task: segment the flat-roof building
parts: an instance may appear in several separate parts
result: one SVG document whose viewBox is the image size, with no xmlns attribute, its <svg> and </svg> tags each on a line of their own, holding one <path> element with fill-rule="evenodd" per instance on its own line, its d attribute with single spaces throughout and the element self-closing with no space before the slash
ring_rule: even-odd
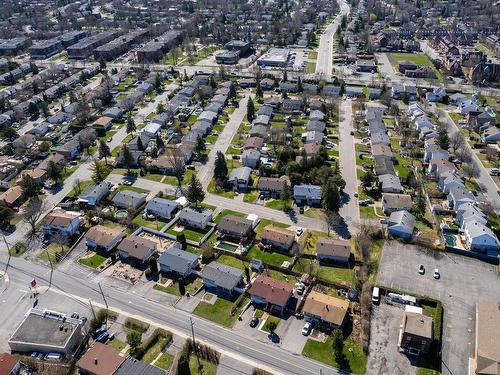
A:
<svg viewBox="0 0 500 375">
<path fill-rule="evenodd" d="M 241 56 L 248 52 L 250 49 L 250 43 L 248 42 L 243 41 L 239 40 L 231 40 L 231 41 L 225 44 L 225 49 L 231 51 L 236 51 L 240 54 L 238 55 Z"/>
<path fill-rule="evenodd" d="M 78 319 L 71 318 L 62 313 L 49 310 L 30 309 L 21 323 L 8 341 L 9 346 L 13 352 L 31 352 L 35 351 L 44 353 L 57 352 L 68 356 L 72 355 L 73 351 L 79 346 L 82 341 L 83 337 L 82 331 L 83 321 Z"/>
<path fill-rule="evenodd" d="M 17 37 L 10 39 L 0 39 L 0 55 L 11 55 L 9 56 L 15 55 L 22 50 L 23 50 L 31 44 L 31 39 L 27 37 Z"/>
<path fill-rule="evenodd" d="M 215 55 L 216 62 L 219 64 L 225 64 L 229 65 L 233 64 L 237 64 L 239 57 L 239 52 L 237 51 L 223 50 Z"/>
<path fill-rule="evenodd" d="M 138 63 L 144 63 L 157 61 L 166 53 L 172 48 L 178 45 L 182 41 L 183 35 L 181 31 L 177 30 L 170 30 L 160 36 L 155 38 L 147 43 L 141 48 L 136 52 L 137 58 Z"/>
<path fill-rule="evenodd" d="M 94 50 L 94 57 L 98 60 L 102 59 L 106 61 L 112 60 L 116 58 L 127 51 L 135 44 L 139 43 L 149 32 L 147 29 L 140 29 L 142 30 L 137 30 L 118 37 L 105 44 L 98 47 Z"/>
<path fill-rule="evenodd" d="M 61 35 L 38 43 L 30 47 L 29 51 L 32 58 L 39 58 L 43 59 L 48 58 L 64 50 L 64 48 L 68 47 L 76 43 L 87 35 L 84 31 L 73 31 Z"/>
<path fill-rule="evenodd" d="M 257 60 L 257 64 L 264 67 L 268 66 L 273 67 L 285 67 L 287 66 L 290 54 L 290 50 L 282 48 L 271 48 Z"/>
<path fill-rule="evenodd" d="M 67 48 L 68 54 L 68 58 L 77 59 L 83 59 L 87 58 L 92 55 L 93 51 L 98 47 L 110 41 L 118 34 L 114 31 L 104 31 L 85 38 L 81 40 L 77 43 Z"/>
</svg>

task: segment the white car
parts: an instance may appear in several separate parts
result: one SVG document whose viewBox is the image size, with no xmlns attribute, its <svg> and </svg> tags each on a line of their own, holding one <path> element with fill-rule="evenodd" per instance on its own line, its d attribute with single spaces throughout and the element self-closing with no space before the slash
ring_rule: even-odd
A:
<svg viewBox="0 0 500 375">
<path fill-rule="evenodd" d="M 436 279 L 440 279 L 440 274 L 438 269 L 436 269 L 438 268 L 434 269 L 433 277 Z"/>
<path fill-rule="evenodd" d="M 490 175 L 498 175 L 500 170 L 497 168 L 491 168 L 490 173 Z"/>
<path fill-rule="evenodd" d="M 308 336 L 312 327 L 312 326 L 310 322 L 306 322 L 302 330 L 302 335 L 307 336 Z"/>
<path fill-rule="evenodd" d="M 298 227 L 296 230 L 296 234 L 298 238 L 299 237 L 301 236 L 303 232 L 303 228 L 302 227 Z"/>
</svg>

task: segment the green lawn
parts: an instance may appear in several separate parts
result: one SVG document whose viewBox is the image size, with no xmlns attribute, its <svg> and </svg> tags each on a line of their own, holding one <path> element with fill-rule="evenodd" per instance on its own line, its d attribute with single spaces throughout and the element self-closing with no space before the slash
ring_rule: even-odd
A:
<svg viewBox="0 0 500 375">
<path fill-rule="evenodd" d="M 356 342 L 355 343 L 351 337 L 349 337 L 344 341 L 343 354 L 346 360 L 346 364 L 340 369 L 357 374 L 364 374 L 366 369 L 367 357 L 363 351 L 361 345 Z M 333 355 L 332 344 L 333 340 L 331 336 L 324 343 L 309 339 L 307 341 L 302 352 L 303 356 L 319 361 L 333 367 L 340 367 Z"/>
<path fill-rule="evenodd" d="M 208 230 L 200 230 L 193 228 L 185 228 L 180 232 L 175 231 L 173 227 L 171 227 L 167 232 L 167 233 L 175 236 L 180 233 L 184 233 L 185 236 L 187 240 L 190 240 L 196 242 L 200 242 L 203 237 L 208 233 Z"/>
<path fill-rule="evenodd" d="M 155 284 L 153 287 L 153 289 L 159 291 L 173 295 L 180 297 L 181 296 L 177 282 L 176 284 L 172 284 L 168 287 L 165 287 L 159 284 Z"/>
<path fill-rule="evenodd" d="M 308 52 L 308 59 L 313 60 L 317 60 L 318 53 L 316 52 L 318 51 L 312 51 Z"/>
<path fill-rule="evenodd" d="M 223 217 L 228 216 L 226 215 L 231 215 L 239 217 L 245 217 L 246 215 L 240 212 L 224 209 L 217 215 L 213 221 L 217 224 L 219 224 Z"/>
<path fill-rule="evenodd" d="M 455 112 L 450 112 L 448 113 L 451 119 L 458 125 L 459 121 L 465 118 L 465 116 L 459 113 Z"/>
<path fill-rule="evenodd" d="M 229 190 L 227 191 L 222 188 L 216 188 L 215 183 L 213 177 L 209 184 L 208 189 L 207 189 L 209 193 L 215 194 L 223 197 L 233 199 L 235 195 L 235 192 L 231 190 Z"/>
<path fill-rule="evenodd" d="M 269 270 L 266 270 L 268 276 L 274 279 L 290 283 L 295 284 L 296 280 L 297 281 L 295 277 L 293 275 L 289 275 L 276 271 L 268 269 Z"/>
<path fill-rule="evenodd" d="M 98 254 L 95 254 L 91 257 L 79 259 L 79 263 L 81 264 L 95 269 L 96 268 L 100 266 L 107 258 Z"/>
<path fill-rule="evenodd" d="M 122 191 L 126 190 L 133 191 L 139 193 L 148 193 L 151 191 L 134 186 L 120 185 L 116 191 Z"/>
<path fill-rule="evenodd" d="M 224 254 L 218 257 L 216 261 L 223 264 L 236 268 L 240 269 L 243 271 L 248 264 L 246 264 L 241 260 L 237 258 L 227 255 Z"/>
<path fill-rule="evenodd" d="M 154 361 L 162 351 L 168 343 L 167 339 L 164 337 L 158 336 L 155 343 L 150 347 L 142 357 L 140 360 L 147 363 L 150 363 Z"/>
<path fill-rule="evenodd" d="M 189 363 L 190 375 L 216 375 L 217 371 L 217 365 L 200 358 L 199 361 L 201 368 L 199 367 L 198 362 L 196 355 L 192 354 L 191 354 L 189 359 Z"/>
<path fill-rule="evenodd" d="M 273 321 L 276 325 L 277 328 L 279 324 L 281 320 L 281 319 L 272 315 L 269 315 L 264 324 L 262 328 L 263 331 L 271 333 L 270 332 L 269 326 Z"/>
<path fill-rule="evenodd" d="M 477 42 L 475 46 L 477 49 L 481 51 L 486 55 L 490 57 L 495 57 L 495 53 L 485 45 L 483 43 Z"/>
<path fill-rule="evenodd" d="M 167 223 L 168 222 L 159 219 L 157 220 L 148 220 L 143 218 L 142 213 L 141 213 L 135 217 L 132 222 L 140 227 L 146 227 L 155 230 L 161 230 Z"/>
<path fill-rule="evenodd" d="M 266 207 L 278 210 L 284 210 L 285 206 L 285 201 L 284 201 L 280 199 L 273 199 L 265 202 L 265 207 Z M 287 206 L 288 209 L 291 205 L 291 202 L 289 202 Z"/>
<path fill-rule="evenodd" d="M 193 312 L 196 315 L 206 319 L 214 322 L 225 327 L 231 328 L 234 324 L 243 307 L 248 303 L 249 299 L 245 299 L 240 306 L 233 316 L 230 315 L 231 309 L 234 303 L 230 301 L 226 300 L 222 298 L 217 298 L 214 304 L 207 303 L 202 301 L 198 305 Z"/>
<path fill-rule="evenodd" d="M 120 339 L 115 338 L 107 343 L 114 348 L 119 351 L 120 351 L 126 347 L 126 343 L 119 340 Z"/>
<path fill-rule="evenodd" d="M 254 258 L 262 260 L 264 263 L 278 267 L 280 267 L 285 260 L 291 262 L 292 258 L 286 255 L 279 253 L 269 252 L 265 252 L 260 249 L 257 245 L 253 245 L 248 252 L 246 256 L 250 259 L 254 259 Z"/>
<path fill-rule="evenodd" d="M 319 278 L 324 280 L 330 282 L 337 284 L 347 284 L 351 286 L 355 284 L 355 270 L 350 268 L 336 267 L 330 266 L 320 265 L 314 260 L 310 259 L 300 258 L 293 267 L 293 271 L 315 275 Z"/>
<path fill-rule="evenodd" d="M 315 73 L 316 63 L 317 62 L 307 62 L 307 64 L 305 70 L 306 74 L 311 74 Z"/>
<path fill-rule="evenodd" d="M 173 362 L 174 358 L 174 356 L 168 353 L 163 353 L 160 358 L 156 361 L 154 365 L 164 370 L 168 370 L 171 366 Z"/>
<path fill-rule="evenodd" d="M 402 61 L 408 61 L 413 62 L 418 65 L 429 66 L 433 67 L 433 65 L 429 58 L 424 54 L 402 53 L 391 53 L 390 56 L 391 59 L 396 66 L 395 69 L 397 69 L 397 64 Z"/>
<path fill-rule="evenodd" d="M 73 188 L 67 195 L 67 197 L 71 198 L 75 198 L 79 196 L 83 191 L 94 184 L 94 181 L 92 180 L 84 180 L 86 181 L 81 181 L 79 188 L 81 189 L 78 189 L 75 185 Z"/>
<path fill-rule="evenodd" d="M 39 255 L 40 259 L 45 261 L 48 262 L 56 263 L 60 261 L 62 257 L 63 256 L 68 253 L 69 249 L 70 248 L 66 245 L 61 246 L 60 244 L 52 243 Z"/>
<path fill-rule="evenodd" d="M 359 206 L 360 216 L 363 219 L 378 219 L 378 218 L 374 211 L 374 207 L 372 206 Z"/>
<path fill-rule="evenodd" d="M 252 190 L 251 192 L 247 193 L 244 194 L 243 202 L 252 203 L 256 201 L 259 195 L 259 191 L 257 190 Z"/>
</svg>

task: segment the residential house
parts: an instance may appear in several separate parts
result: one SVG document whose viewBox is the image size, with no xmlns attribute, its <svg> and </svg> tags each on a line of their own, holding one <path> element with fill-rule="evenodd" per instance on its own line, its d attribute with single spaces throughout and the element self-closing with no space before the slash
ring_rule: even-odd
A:
<svg viewBox="0 0 500 375">
<path fill-rule="evenodd" d="M 426 97 L 427 101 L 432 102 L 441 102 L 444 98 L 446 96 L 446 92 L 445 88 L 441 87 L 436 87 L 438 88 L 434 88 L 432 92 L 430 92 L 426 93 Z"/>
<path fill-rule="evenodd" d="M 274 279 L 265 275 L 259 275 L 254 281 L 248 292 L 250 295 L 252 303 L 255 307 L 259 307 L 268 312 L 273 313 L 283 314 L 293 294 L 293 285 L 279 280 Z"/>
<path fill-rule="evenodd" d="M 382 209 L 385 214 L 390 214 L 396 211 L 405 210 L 410 211 L 412 207 L 412 199 L 410 195 L 404 194 L 382 193 Z"/>
<path fill-rule="evenodd" d="M 0 353 L 0 375 L 18 375 L 20 372 L 21 366 L 20 362 L 18 358 L 10 354 L 6 353 Z"/>
<path fill-rule="evenodd" d="M 405 210 L 401 210 L 399 211 L 393 211 L 390 215 L 387 228 L 390 235 L 394 237 L 401 238 L 405 240 L 410 240 L 412 237 L 416 219 L 412 214 Z"/>
<path fill-rule="evenodd" d="M 324 237 L 319 237 L 316 242 L 316 252 L 318 261 L 328 263 L 340 263 L 344 264 L 348 262 L 350 257 L 351 251 L 351 246 L 349 241 L 341 239 L 328 238 Z"/>
<path fill-rule="evenodd" d="M 318 120 L 309 120 L 307 124 L 306 125 L 306 129 L 308 132 L 313 131 L 321 133 L 324 133 L 326 126 L 325 122 Z"/>
<path fill-rule="evenodd" d="M 349 305 L 349 301 L 329 296 L 312 290 L 308 295 L 303 306 L 302 311 L 305 321 L 310 322 L 317 328 L 328 331 L 332 329 L 342 327 L 348 313 Z"/>
<path fill-rule="evenodd" d="M 71 139 L 73 140 L 68 141 L 58 148 L 57 152 L 62 155 L 67 159 L 70 160 L 75 158 L 78 154 L 80 150 L 80 144 L 78 140 L 76 139 Z"/>
<path fill-rule="evenodd" d="M 266 126 L 262 125 L 253 125 L 250 130 L 249 133 L 250 137 L 254 137 L 267 138 L 268 136 L 268 129 Z"/>
<path fill-rule="evenodd" d="M 81 217 L 79 213 L 68 212 L 61 210 L 53 210 L 43 218 L 42 223 L 42 230 L 45 235 L 60 235 L 65 237 L 69 237 L 78 234 L 80 231 L 80 219 Z"/>
<path fill-rule="evenodd" d="M 317 206 L 321 204 L 321 186 L 315 185 L 308 185 L 304 184 L 302 185 L 295 185 L 293 189 L 293 193 L 296 204 L 301 205 L 306 204 L 310 206 Z"/>
<path fill-rule="evenodd" d="M 468 191 L 465 187 L 461 186 L 457 186 L 451 188 L 447 198 L 449 206 L 455 208 L 453 207 L 458 207 L 463 203 L 471 202 L 472 203 L 476 202 L 476 200 L 473 194 Z"/>
<path fill-rule="evenodd" d="M 309 119 L 312 121 L 324 121 L 325 117 L 325 115 L 322 111 L 318 110 L 312 110 L 309 115 Z"/>
<path fill-rule="evenodd" d="M 279 198 L 281 195 L 286 182 L 290 188 L 291 184 L 289 177 L 285 175 L 278 178 L 276 177 L 260 177 L 257 185 L 260 195 L 267 196 L 274 198 Z"/>
<path fill-rule="evenodd" d="M 127 357 L 117 370 L 114 375 L 134 375 L 138 374 L 151 375 L 165 375 L 165 370 L 151 364 L 141 361 L 140 361 L 135 358 L 131 357 Z"/>
<path fill-rule="evenodd" d="M 491 126 L 487 128 L 486 128 L 481 135 L 481 140 L 485 143 L 495 143 L 500 142 L 500 129 L 495 126 Z"/>
<path fill-rule="evenodd" d="M 255 169 L 258 165 L 260 161 L 261 154 L 259 150 L 255 149 L 247 149 L 245 150 L 244 150 L 241 158 L 243 166 L 248 167 Z"/>
<path fill-rule="evenodd" d="M 458 112 L 463 115 L 466 115 L 473 111 L 478 111 L 479 107 L 479 106 L 475 100 L 476 99 L 467 99 L 460 102 L 457 107 Z"/>
<path fill-rule="evenodd" d="M 213 215 L 213 211 L 208 209 L 196 209 L 189 207 L 185 207 L 187 208 L 182 209 L 179 215 L 178 224 L 182 225 L 182 226 L 200 229 L 205 229 L 208 225 L 212 219 Z"/>
<path fill-rule="evenodd" d="M 236 293 L 240 293 L 242 291 L 240 287 L 242 280 L 242 271 L 240 269 L 222 264 L 215 261 L 213 261 L 204 267 L 202 274 L 203 284 L 207 290 L 220 296 L 229 298 L 233 297 Z"/>
<path fill-rule="evenodd" d="M 115 196 L 112 199 L 114 206 L 118 208 L 129 209 L 137 209 L 145 203 L 146 199 L 146 194 L 140 193 L 130 190 L 122 190 L 117 192 Z"/>
<path fill-rule="evenodd" d="M 323 146 L 321 144 L 311 143 L 306 143 L 303 147 L 303 149 L 305 153 L 307 158 L 312 158 L 318 155 L 318 154 L 321 150 Z"/>
<path fill-rule="evenodd" d="M 301 100 L 295 99 L 284 99 L 283 102 L 282 107 L 283 111 L 288 112 L 298 112 L 302 110 L 302 108 L 303 104 Z"/>
<path fill-rule="evenodd" d="M 108 227 L 101 225 L 97 225 L 90 228 L 85 235 L 86 246 L 92 251 L 101 252 L 107 254 L 111 252 L 118 244 L 122 240 L 124 236 L 124 230 L 121 226 L 113 227 Z"/>
<path fill-rule="evenodd" d="M 120 258 L 124 260 L 130 260 L 137 263 L 142 264 L 146 262 L 157 250 L 157 243 L 149 239 L 136 235 L 130 235 L 124 239 L 120 242 L 117 248 L 119 253 Z"/>
<path fill-rule="evenodd" d="M 403 315 L 402 323 L 400 326 L 400 330 L 398 346 L 400 351 L 413 355 L 425 354 L 429 352 L 433 339 L 433 318 L 422 313 L 420 307 L 420 312 L 405 311 Z M 414 307 L 412 310 L 416 310 Z"/>
<path fill-rule="evenodd" d="M 160 155 L 152 161 L 149 165 L 152 168 L 156 169 L 159 173 L 167 175 L 175 175 L 176 169 L 180 167 L 184 168 L 184 159 L 182 156 L 164 155 Z"/>
<path fill-rule="evenodd" d="M 1 194 L 0 195 L 0 202 L 2 202 L 7 206 L 12 208 L 15 207 L 19 207 L 22 202 L 21 201 L 23 195 L 23 191 L 21 187 L 22 186 L 17 185 L 10 188 L 6 191 Z"/>
<path fill-rule="evenodd" d="M 250 177 L 252 169 L 246 166 L 236 168 L 232 170 L 227 182 L 234 189 L 238 191 L 247 191 L 250 181 Z"/>
<path fill-rule="evenodd" d="M 388 175 L 395 175 L 394 164 L 393 159 L 392 157 L 382 156 L 377 156 L 379 157 L 374 158 L 375 163 L 373 167 L 374 171 L 377 176 Z"/>
<path fill-rule="evenodd" d="M 401 193 L 403 192 L 403 188 L 402 186 L 399 178 L 393 174 L 384 174 L 378 176 L 379 183 L 381 191 L 381 192 L 386 193 Z"/>
<path fill-rule="evenodd" d="M 112 125 L 112 118 L 110 117 L 104 116 L 100 116 L 92 125 L 93 127 L 97 129 L 102 129 L 105 131 L 107 131 L 111 129 Z"/>
<path fill-rule="evenodd" d="M 41 185 L 45 184 L 44 183 L 47 179 L 47 172 L 44 170 L 40 168 L 36 168 L 27 171 L 23 171 L 22 175 L 31 177 L 37 184 Z"/>
<path fill-rule="evenodd" d="M 301 138 L 303 142 L 308 143 L 312 143 L 320 145 L 323 143 L 324 139 L 324 135 L 322 132 L 316 131 L 306 131 L 308 132 L 302 134 Z"/>
<path fill-rule="evenodd" d="M 200 257 L 196 255 L 178 248 L 174 244 L 174 246 L 168 249 L 158 258 L 158 262 L 160 266 L 160 272 L 168 274 L 174 273 L 180 277 L 188 277 L 197 269 L 199 265 Z"/>
<path fill-rule="evenodd" d="M 100 203 L 102 199 L 104 199 L 110 191 L 108 182 L 103 181 L 98 184 L 91 186 L 83 191 L 80 195 L 78 201 L 79 202 L 86 204 L 90 206 L 94 206 Z"/>
<path fill-rule="evenodd" d="M 469 374 L 484 375 L 497 375 L 500 371 L 499 367 L 500 361 L 500 342 L 497 337 L 500 337 L 500 303 L 497 299 L 493 301 L 483 302 L 476 304 L 475 319 L 475 334 L 474 357 L 470 359 L 470 370 Z"/>
<path fill-rule="evenodd" d="M 265 226 L 261 235 L 261 243 L 266 249 L 269 248 L 274 251 L 274 250 L 283 252 L 290 253 L 291 249 L 295 242 L 295 233 L 290 230 L 269 224 Z"/>
<path fill-rule="evenodd" d="M 260 137 L 249 137 L 246 141 L 243 147 L 244 150 L 253 149 L 255 149 L 260 150 L 262 147 L 264 143 L 264 139 Z"/>
<path fill-rule="evenodd" d="M 84 375 L 114 375 L 125 360 L 125 357 L 120 356 L 118 351 L 113 346 L 100 343 L 101 342 L 95 342 L 89 350 L 80 358 L 76 364 L 79 374 Z"/>
<path fill-rule="evenodd" d="M 217 237 L 221 239 L 232 241 L 238 243 L 247 243 L 253 239 L 253 229 L 252 222 L 248 219 L 232 215 L 227 215 L 223 217 L 218 225 Z"/>
<path fill-rule="evenodd" d="M 469 250 L 479 252 L 495 258 L 500 255 L 500 244 L 498 239 L 494 232 L 481 222 L 476 220 L 472 220 L 464 223 L 463 228 L 467 246 Z"/>
<path fill-rule="evenodd" d="M 455 207 L 455 211 L 456 215 L 455 218 L 455 222 L 459 227 L 463 227 L 464 224 L 472 219 L 476 220 L 481 221 L 486 225 L 487 221 L 486 219 L 486 215 L 476 206 L 475 202 L 467 202 L 459 205 Z M 482 220 L 478 219 L 482 217 Z"/>
<path fill-rule="evenodd" d="M 390 145 L 384 144 L 373 144 L 371 147 L 372 154 L 373 158 L 381 157 L 394 158 L 394 156 L 391 148 Z"/>
<path fill-rule="evenodd" d="M 168 200 L 163 198 L 155 197 L 148 202 L 145 208 L 145 213 L 148 215 L 153 215 L 156 217 L 169 220 L 172 219 L 176 211 L 180 208 L 180 204 L 174 201 Z"/>
</svg>

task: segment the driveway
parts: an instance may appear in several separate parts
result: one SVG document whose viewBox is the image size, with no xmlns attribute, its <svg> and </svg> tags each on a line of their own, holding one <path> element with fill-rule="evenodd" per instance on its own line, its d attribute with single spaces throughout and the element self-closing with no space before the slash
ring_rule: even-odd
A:
<svg viewBox="0 0 500 375">
<path fill-rule="evenodd" d="M 366 374 L 371 375 L 407 374 L 416 374 L 417 369 L 411 365 L 407 356 L 399 352 L 397 344 L 398 343 L 399 329 L 404 311 L 401 306 L 396 305 L 392 306 L 383 302 L 378 306 L 374 306 L 372 311 L 371 320 L 371 326 L 369 354 L 366 372 Z"/>
<path fill-rule="evenodd" d="M 303 349 L 309 337 L 302 335 L 301 331 L 306 321 L 300 320 L 294 317 L 290 317 L 286 320 L 282 320 L 279 325 L 277 331 L 280 336 L 281 340 L 281 347 L 295 354 L 301 355 Z"/>
<path fill-rule="evenodd" d="M 443 348 L 442 352 L 443 374 L 457 375 L 466 373 L 469 358 L 473 353 L 475 336 L 474 332 L 475 307 L 478 302 L 498 300 L 500 285 L 500 278 L 497 274 L 494 266 L 474 259 L 456 255 L 417 248 L 417 246 L 392 241 L 384 244 L 378 273 L 377 284 L 393 288 L 410 293 L 429 296 L 442 302 L 444 310 L 443 329 Z M 419 264 L 423 264 L 426 268 L 426 275 L 419 275 L 417 269 Z M 432 275 L 434 268 L 438 268 L 441 275 L 440 280 L 435 280 Z"/>
</svg>

